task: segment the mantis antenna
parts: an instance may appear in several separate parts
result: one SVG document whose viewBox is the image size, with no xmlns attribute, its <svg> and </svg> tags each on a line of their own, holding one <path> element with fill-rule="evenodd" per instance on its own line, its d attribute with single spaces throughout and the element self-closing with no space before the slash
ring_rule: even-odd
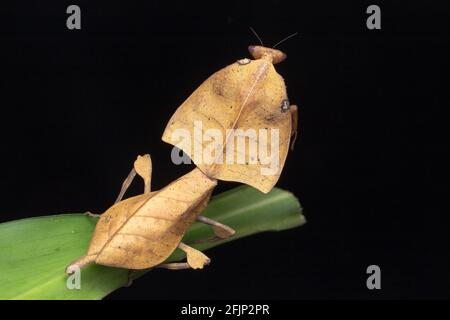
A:
<svg viewBox="0 0 450 320">
<path fill-rule="evenodd" d="M 283 39 L 277 43 L 271 48 L 274 49 L 278 46 L 278 45 L 291 38 L 297 35 L 299 33 L 297 32 L 296 32 L 292 34 Z"/>
<path fill-rule="evenodd" d="M 252 27 L 249 27 L 252 32 L 257 38 L 261 44 L 263 47 L 264 45 L 261 39 L 256 32 Z"/>
</svg>

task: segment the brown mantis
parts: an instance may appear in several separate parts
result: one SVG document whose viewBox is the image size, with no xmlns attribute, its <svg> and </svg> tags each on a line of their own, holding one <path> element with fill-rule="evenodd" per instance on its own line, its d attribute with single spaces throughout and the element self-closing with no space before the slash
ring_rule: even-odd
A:
<svg viewBox="0 0 450 320">
<path fill-rule="evenodd" d="M 217 161 L 205 163 L 194 156 L 188 145 L 180 146 L 181 150 L 190 155 L 197 167 L 192 171 L 174 181 L 161 190 L 151 192 L 152 161 L 149 155 L 139 156 L 124 183 L 115 204 L 101 215 L 92 238 L 87 254 L 73 262 L 67 267 L 66 272 L 70 273 L 90 263 L 135 270 L 156 267 L 175 269 L 191 268 L 195 269 L 202 268 L 210 262 L 209 258 L 201 252 L 183 243 L 182 238 L 194 220 L 211 225 L 215 234 L 214 240 L 231 237 L 235 232 L 229 227 L 201 215 L 209 200 L 218 180 L 235 181 L 248 184 L 266 193 L 272 189 L 281 174 L 292 137 L 295 142 L 297 121 L 297 108 L 289 104 L 283 79 L 275 70 L 273 65 L 284 60 L 287 56 L 281 51 L 261 46 L 252 46 L 248 49 L 255 60 L 242 59 L 215 73 L 201 85 L 178 109 L 169 122 L 161 139 L 176 146 L 173 136 L 178 129 L 192 133 L 192 144 L 196 143 L 193 124 L 201 120 L 205 129 L 221 131 L 225 137 L 214 154 L 213 160 L 220 160 L 236 137 L 228 132 L 227 128 L 245 130 L 253 128 L 275 131 L 278 138 L 276 160 L 279 165 L 273 175 L 260 174 L 262 169 L 268 169 L 258 156 L 243 163 L 233 163 Z M 123 200 L 123 196 L 137 174 L 143 179 L 145 185 L 143 194 Z M 186 253 L 187 263 L 163 263 L 177 247 Z M 269 141 L 258 141 L 257 146 L 263 149 L 269 147 Z M 240 150 L 234 150 L 232 155 L 238 157 Z"/>
</svg>

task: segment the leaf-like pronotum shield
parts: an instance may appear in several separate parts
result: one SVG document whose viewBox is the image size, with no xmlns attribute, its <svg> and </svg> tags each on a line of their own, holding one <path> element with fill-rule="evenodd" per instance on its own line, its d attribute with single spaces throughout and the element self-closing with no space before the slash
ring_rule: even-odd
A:
<svg viewBox="0 0 450 320">
<path fill-rule="evenodd" d="M 174 145 L 185 152 L 207 176 L 221 180 L 241 182 L 252 186 L 265 193 L 271 190 L 281 174 L 288 151 L 291 133 L 291 117 L 285 106 L 289 106 L 284 80 L 276 71 L 270 59 L 242 59 L 215 73 L 195 90 L 193 94 L 180 106 L 169 122 L 162 137 L 163 141 Z M 187 142 L 185 136 L 190 138 Z"/>
</svg>

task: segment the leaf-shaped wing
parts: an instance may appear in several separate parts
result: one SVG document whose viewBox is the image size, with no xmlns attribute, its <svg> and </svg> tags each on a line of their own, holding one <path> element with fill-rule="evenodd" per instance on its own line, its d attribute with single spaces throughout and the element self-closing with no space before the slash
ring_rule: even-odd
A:
<svg viewBox="0 0 450 320">
<path fill-rule="evenodd" d="M 207 177 L 200 170 L 196 169 L 183 176 L 159 191 L 131 198 L 118 203 L 103 214 L 97 225 L 89 250 L 87 255 L 96 255 L 95 263 L 104 265 L 132 269 L 145 269 L 156 265 L 166 260 L 175 249 L 181 240 L 184 234 L 196 217 L 206 206 L 211 193 L 217 182 Z"/>
</svg>

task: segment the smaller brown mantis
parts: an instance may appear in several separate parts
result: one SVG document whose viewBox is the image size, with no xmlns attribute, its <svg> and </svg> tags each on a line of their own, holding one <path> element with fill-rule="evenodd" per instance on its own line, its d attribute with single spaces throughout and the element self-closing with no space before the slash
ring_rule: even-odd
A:
<svg viewBox="0 0 450 320">
<path fill-rule="evenodd" d="M 132 269 L 147 269 L 155 266 L 170 269 L 201 268 L 205 265 L 209 264 L 210 260 L 205 254 L 185 244 L 181 240 L 186 231 L 195 220 L 212 226 L 216 237 L 208 240 L 224 239 L 234 235 L 235 231 L 229 227 L 206 217 L 199 215 L 208 203 L 212 191 L 218 182 L 209 178 L 198 169 L 196 169 L 176 180 L 160 191 L 151 192 L 152 161 L 149 154 L 142 156 L 138 156 L 133 168 L 123 184 L 118 197 L 113 206 L 101 215 L 89 248 L 87 254 L 73 262 L 67 267 L 66 272 L 70 274 L 75 270 L 93 262 L 104 265 Z M 123 196 L 133 180 L 137 173 L 143 180 L 145 185 L 143 194 L 123 200 Z M 187 263 L 163 263 L 177 247 L 186 253 Z"/>
</svg>

